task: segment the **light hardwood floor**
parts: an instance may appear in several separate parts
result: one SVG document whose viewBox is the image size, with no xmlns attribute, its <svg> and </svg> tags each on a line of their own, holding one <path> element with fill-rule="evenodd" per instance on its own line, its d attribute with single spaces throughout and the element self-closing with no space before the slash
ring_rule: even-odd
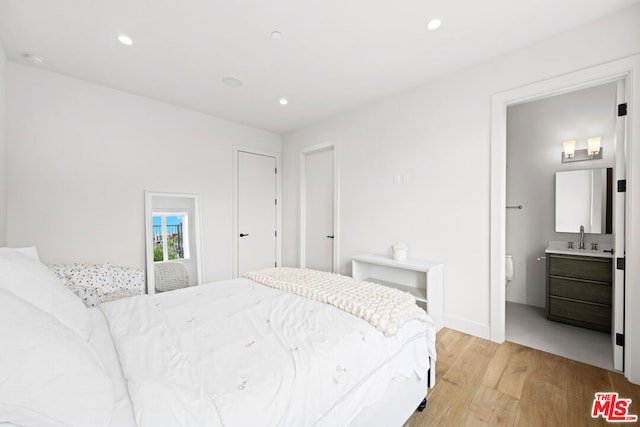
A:
<svg viewBox="0 0 640 427">
<path fill-rule="evenodd" d="M 585 426 L 609 425 L 603 418 L 591 419 L 591 410 L 595 392 L 618 392 L 620 398 L 632 398 L 629 414 L 640 415 L 640 386 L 631 384 L 620 374 L 509 342 L 499 344 L 444 328 L 437 335 L 437 355 L 436 387 L 429 390 L 427 408 L 423 413 L 416 412 L 406 423 L 404 427 L 441 426 Z M 639 422 L 626 424 L 640 426 Z"/>
</svg>

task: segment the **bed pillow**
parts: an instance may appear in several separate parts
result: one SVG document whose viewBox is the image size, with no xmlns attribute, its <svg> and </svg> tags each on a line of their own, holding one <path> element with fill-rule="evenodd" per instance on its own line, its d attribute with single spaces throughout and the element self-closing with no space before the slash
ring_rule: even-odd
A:
<svg viewBox="0 0 640 427">
<path fill-rule="evenodd" d="M 9 248 L 0 248 L 0 289 L 4 289 L 32 304 L 56 318 L 64 325 L 77 333 L 83 338 L 87 340 L 91 332 L 90 318 L 87 309 L 81 300 L 59 280 L 51 270 L 37 260 Z"/>
<path fill-rule="evenodd" d="M 39 261 L 39 257 L 36 246 L 32 246 L 30 247 L 14 248 L 15 251 L 22 253 L 34 259 Z"/>
<path fill-rule="evenodd" d="M 0 354 L 0 424 L 7 423 L 19 425 L 105 426 L 109 423 L 114 405 L 114 386 L 89 344 L 51 315 L 7 291 L 0 289 L 0 335 L 3 339 Z"/>
</svg>

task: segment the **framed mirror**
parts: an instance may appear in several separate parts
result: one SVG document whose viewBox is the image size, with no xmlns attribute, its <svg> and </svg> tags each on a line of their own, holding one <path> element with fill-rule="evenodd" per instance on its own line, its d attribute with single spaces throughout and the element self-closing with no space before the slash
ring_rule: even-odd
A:
<svg viewBox="0 0 640 427">
<path fill-rule="evenodd" d="M 556 172 L 555 213 L 555 232 L 580 233 L 580 226 L 584 226 L 584 232 L 592 234 L 612 234 L 612 168 L 603 168 L 599 169 L 577 170 Z"/>
<path fill-rule="evenodd" d="M 147 292 L 149 294 L 174 290 L 190 286 L 195 286 L 202 283 L 202 275 L 199 205 L 199 198 L 197 194 L 183 193 L 168 193 L 145 191 L 145 207 Z"/>
</svg>

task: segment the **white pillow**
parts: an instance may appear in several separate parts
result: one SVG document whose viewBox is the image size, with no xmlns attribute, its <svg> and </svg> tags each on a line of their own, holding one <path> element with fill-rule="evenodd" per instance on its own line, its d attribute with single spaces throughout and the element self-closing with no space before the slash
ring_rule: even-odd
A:
<svg viewBox="0 0 640 427">
<path fill-rule="evenodd" d="M 76 332 L 87 341 L 91 332 L 91 324 L 87 309 L 80 299 L 57 278 L 53 272 L 43 264 L 36 260 L 9 248 L 0 248 L 0 288 L 8 291 L 52 315 L 67 327 Z"/>
<path fill-rule="evenodd" d="M 34 259 L 39 261 L 39 257 L 36 246 L 30 246 L 32 247 L 14 248 L 15 252 L 16 251 L 24 254 Z"/>
<path fill-rule="evenodd" d="M 0 336 L 2 340 L 2 349 L 0 353 L 0 423 L 23 425 L 103 426 L 109 424 L 114 404 L 114 386 L 89 344 L 59 322 L 51 315 L 5 290 L 0 290 Z"/>
</svg>

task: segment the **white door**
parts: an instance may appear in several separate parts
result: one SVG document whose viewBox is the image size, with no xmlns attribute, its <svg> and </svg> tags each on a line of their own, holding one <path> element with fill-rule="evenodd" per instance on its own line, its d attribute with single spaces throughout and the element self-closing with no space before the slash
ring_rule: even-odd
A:
<svg viewBox="0 0 640 427">
<path fill-rule="evenodd" d="M 333 272 L 334 246 L 335 241 L 334 226 L 334 151 L 332 147 L 304 154 L 304 194 L 305 212 L 304 231 L 305 235 L 304 266 L 306 268 Z"/>
<path fill-rule="evenodd" d="M 277 228 L 276 203 L 276 158 L 271 156 L 239 151 L 237 160 L 238 182 L 238 234 L 236 238 L 238 242 L 238 271 L 240 275 L 248 271 L 276 266 L 277 254 L 277 247 L 276 232 Z"/>
<path fill-rule="evenodd" d="M 613 183 L 614 201 L 613 207 L 614 211 L 614 265 L 612 315 L 612 341 L 614 361 L 614 370 L 623 371 L 624 365 L 624 348 L 618 340 L 620 336 L 624 337 L 624 305 L 625 269 L 617 269 L 617 259 L 625 259 L 625 232 L 626 192 L 619 192 L 617 186 L 618 182 L 626 179 L 626 140 L 627 124 L 626 115 L 616 117 L 616 143 L 615 178 Z M 620 80 L 618 84 L 617 97 L 619 105 L 625 103 L 625 80 Z"/>
</svg>

